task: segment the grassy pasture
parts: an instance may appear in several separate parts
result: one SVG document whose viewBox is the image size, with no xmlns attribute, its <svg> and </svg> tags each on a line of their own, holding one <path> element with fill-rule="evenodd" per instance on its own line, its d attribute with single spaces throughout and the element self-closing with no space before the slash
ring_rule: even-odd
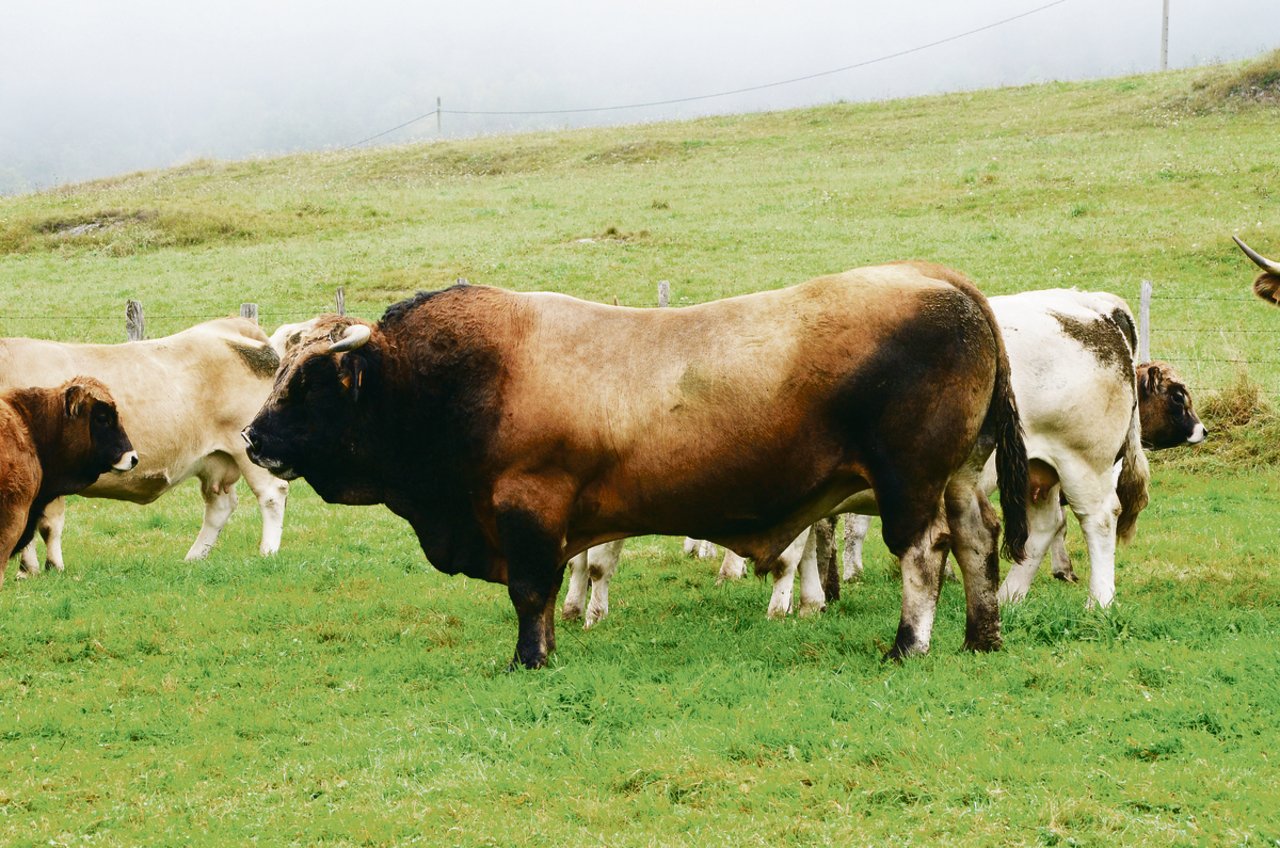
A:
<svg viewBox="0 0 1280 848">
<path fill-rule="evenodd" d="M 1005 611 L 1005 651 L 989 656 L 960 655 L 964 608 L 958 585 L 945 589 L 931 657 L 886 666 L 900 595 L 886 551 L 870 543 L 867 576 L 818 619 L 764 621 L 767 588 L 753 581 L 714 587 L 714 566 L 683 562 L 674 539 L 639 539 L 626 554 L 611 617 L 589 633 L 563 625 L 551 668 L 507 675 L 515 623 L 503 588 L 441 575 L 426 565 L 408 527 L 380 508 L 334 508 L 295 485 L 280 556 L 256 558 L 257 522 L 248 495 L 208 562 L 182 563 L 201 511 L 193 485 L 147 507 L 75 498 L 69 513 L 66 574 L 4 584 L 0 604 L 0 844 L 651 845 L 969 844 L 982 845 L 1274 845 L 1280 842 L 1280 588 L 1272 507 L 1280 490 L 1276 417 L 1256 403 L 1238 415 L 1223 401 L 1204 449 L 1155 457 L 1152 502 L 1118 568 L 1119 603 L 1106 613 L 1083 610 L 1084 588 L 1039 580 L 1027 602 Z M 1280 150 L 1274 104 L 1230 95 L 1258 68 L 1236 67 L 667 124 L 225 163 L 203 162 L 0 201 L 0 333 L 98 341 L 120 340 L 124 298 L 143 300 L 152 337 L 257 301 L 266 325 L 313 315 L 343 285 L 350 311 L 373 318 L 397 298 L 456 279 L 649 306 L 659 279 L 670 280 L 678 304 L 752 291 L 883 259 L 925 256 L 966 270 L 990 295 L 1064 284 L 1111 290 L 1136 300 L 1139 279 L 1156 280 L 1153 353 L 1177 361 L 1203 397 L 1235 379 L 1243 359 L 1272 400 L 1275 315 L 1247 291 L 1253 272 L 1228 239 L 1234 231 L 1268 255 L 1280 256 Z"/>
</svg>

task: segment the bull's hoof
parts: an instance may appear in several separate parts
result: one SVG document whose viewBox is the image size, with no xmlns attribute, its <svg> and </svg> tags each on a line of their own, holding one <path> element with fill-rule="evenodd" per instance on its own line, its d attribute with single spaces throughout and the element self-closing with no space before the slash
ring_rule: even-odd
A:
<svg viewBox="0 0 1280 848">
<path fill-rule="evenodd" d="M 583 613 L 583 608 L 579 605 L 566 605 L 562 608 L 561 617 L 563 621 L 573 621 L 582 617 Z"/>
<path fill-rule="evenodd" d="M 984 653 L 998 651 L 1002 649 L 1002 640 L 998 635 L 993 638 L 972 638 L 966 637 L 963 646 L 963 650 L 971 652 Z"/>
<path fill-rule="evenodd" d="M 909 657 L 923 655 L 927 653 L 927 649 L 914 645 L 907 646 L 896 644 L 886 652 L 882 661 L 900 663 Z"/>
<path fill-rule="evenodd" d="M 525 658 L 521 658 L 518 653 L 513 658 L 506 670 L 509 673 L 527 669 L 532 670 L 540 669 L 546 665 L 548 657 L 544 654 L 539 657 Z"/>
<path fill-rule="evenodd" d="M 601 610 L 589 609 L 585 617 L 583 626 L 584 630 L 590 629 L 604 619 L 609 614 L 607 609 Z"/>
<path fill-rule="evenodd" d="M 1054 571 L 1053 576 L 1055 579 L 1069 583 L 1075 583 L 1080 580 L 1073 570 L 1065 570 L 1067 571 L 1055 572 Z"/>
</svg>

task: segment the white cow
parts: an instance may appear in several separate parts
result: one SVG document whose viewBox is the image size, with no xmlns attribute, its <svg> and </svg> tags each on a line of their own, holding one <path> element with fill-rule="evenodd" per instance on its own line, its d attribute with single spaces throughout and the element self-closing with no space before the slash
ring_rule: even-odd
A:
<svg viewBox="0 0 1280 848">
<path fill-rule="evenodd" d="M 185 557 L 189 560 L 207 556 L 237 502 L 234 484 L 243 475 L 257 499 L 263 520 L 260 554 L 274 554 L 280 546 L 288 484 L 248 461 L 240 432 L 269 396 L 279 357 L 258 325 L 240 317 L 206 322 L 165 338 L 116 344 L 71 344 L 20 338 L 0 339 L 0 389 L 21 385 L 56 385 L 78 374 L 93 376 L 108 386 L 116 400 L 120 418 L 139 455 L 139 466 L 125 474 L 103 476 L 81 495 L 148 503 L 188 478 L 198 478 L 205 505 L 203 525 Z M 46 542 L 46 567 L 62 570 L 61 536 L 66 506 L 60 498 L 50 504 L 37 528 Z M 38 573 L 38 561 L 33 543 L 23 553 L 23 571 Z"/>
<path fill-rule="evenodd" d="M 1134 353 L 1136 338 L 1132 316 L 1124 300 L 1111 294 L 1059 289 L 989 298 L 1004 336 L 1032 470 L 1032 497 L 1027 505 L 1031 530 L 1024 558 L 1012 567 L 998 594 L 1002 602 L 1024 597 L 1046 551 L 1066 527 L 1060 493 L 1081 522 L 1090 558 L 1090 602 L 1106 606 L 1114 599 L 1114 563 L 1116 540 L 1131 538 L 1138 513 L 1146 504 L 1149 472 L 1142 446 L 1139 400 L 1164 427 L 1174 412 L 1181 413 L 1174 436 L 1165 436 L 1152 447 L 1202 442 L 1207 432 L 1192 411 L 1189 395 L 1166 364 L 1143 365 L 1135 378 Z M 825 598 L 817 568 L 819 553 L 804 533 L 793 543 L 774 570 L 775 584 L 767 613 L 775 617 L 791 611 L 794 579 L 800 575 L 800 615 L 823 609 Z M 874 499 L 866 498 L 846 520 L 845 579 L 861 571 L 860 547 L 869 515 L 876 513 Z M 729 551 L 721 567 L 721 579 L 745 572 L 745 562 Z M 603 566 L 592 580 L 592 591 L 606 591 L 613 571 Z M 1065 550 L 1055 556 L 1055 571 L 1073 580 Z M 993 468 L 988 465 L 983 481 L 988 491 L 992 491 Z M 577 566 L 570 562 L 571 584 Z"/>
</svg>

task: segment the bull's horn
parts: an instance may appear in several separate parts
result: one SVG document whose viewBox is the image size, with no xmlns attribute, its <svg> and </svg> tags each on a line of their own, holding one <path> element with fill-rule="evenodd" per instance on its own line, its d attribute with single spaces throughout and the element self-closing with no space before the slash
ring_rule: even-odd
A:
<svg viewBox="0 0 1280 848">
<path fill-rule="evenodd" d="M 1256 264 L 1261 268 L 1271 274 L 1280 275 L 1280 263 L 1266 258 L 1262 256 L 1252 249 L 1239 238 L 1233 235 L 1232 238 L 1247 256 Z"/>
<path fill-rule="evenodd" d="M 362 346 L 370 340 L 371 330 L 369 326 L 362 324 L 353 324 L 348 326 L 342 338 L 332 344 L 329 352 L 340 352 L 353 350 Z"/>
</svg>

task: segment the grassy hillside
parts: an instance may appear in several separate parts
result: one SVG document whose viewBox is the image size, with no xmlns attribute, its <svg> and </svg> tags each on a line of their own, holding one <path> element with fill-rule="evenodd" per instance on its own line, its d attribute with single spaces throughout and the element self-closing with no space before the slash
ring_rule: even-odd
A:
<svg viewBox="0 0 1280 848">
<path fill-rule="evenodd" d="M 958 654 L 965 614 L 957 586 L 945 589 L 932 655 L 898 666 L 880 663 L 898 617 L 899 591 L 884 547 L 869 545 L 867 577 L 817 620 L 764 621 L 768 590 L 754 581 L 716 588 L 713 566 L 681 562 L 675 540 L 638 540 L 624 558 L 611 617 L 589 634 L 564 624 L 554 664 L 541 672 L 504 674 L 516 631 L 504 589 L 431 571 L 407 526 L 380 508 L 332 508 L 295 485 L 279 557 L 254 557 L 259 526 L 248 496 L 207 563 L 180 562 L 199 524 L 199 496 L 191 485 L 148 507 L 75 499 L 68 514 L 67 573 L 0 588 L 0 844 L 651 845 L 971 844 L 984 845 L 1254 845 L 1279 841 L 1280 545 L 1269 520 L 1280 484 L 1274 417 L 1262 409 L 1280 385 L 1271 375 L 1280 316 L 1250 295 L 1251 267 L 1230 242 L 1231 233 L 1280 258 L 1280 114 L 1265 96 L 1268 58 L 1247 66 L 700 121 L 187 166 L 0 200 L 0 334 L 105 341 L 121 340 L 125 298 L 143 300 L 152 337 L 258 301 L 266 326 L 315 314 L 344 286 L 349 311 L 374 318 L 395 299 L 457 279 L 649 306 L 664 278 L 680 304 L 766 288 L 888 258 L 925 257 L 963 268 L 990 294 L 1061 285 L 1112 290 L 1136 302 L 1139 280 L 1155 280 L 1153 353 L 1177 361 L 1202 397 L 1234 380 L 1244 359 L 1263 396 L 1248 403 L 1249 386 L 1218 399 L 1214 447 L 1155 460 L 1156 482 L 1135 543 L 1120 553 L 1117 607 L 1085 613 L 1083 587 L 1041 582 L 1005 616 L 1006 650 L 990 657 Z"/>
</svg>

